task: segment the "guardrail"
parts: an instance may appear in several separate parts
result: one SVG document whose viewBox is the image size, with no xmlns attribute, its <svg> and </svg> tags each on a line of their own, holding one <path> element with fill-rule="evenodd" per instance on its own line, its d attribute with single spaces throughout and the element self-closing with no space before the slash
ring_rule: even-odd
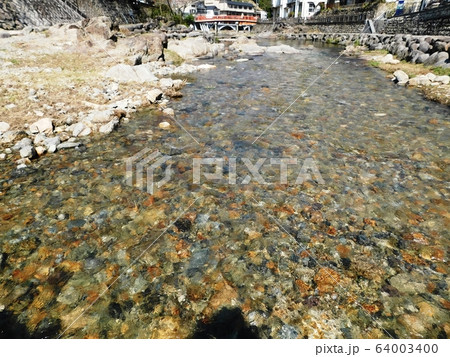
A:
<svg viewBox="0 0 450 357">
<path fill-rule="evenodd" d="M 250 16 L 228 15 L 220 15 L 208 16 L 202 15 L 198 15 L 194 18 L 196 22 L 206 22 L 210 21 L 214 22 L 219 21 L 225 21 L 246 22 L 255 22 L 255 24 L 258 20 L 258 17 L 254 16 Z"/>
</svg>

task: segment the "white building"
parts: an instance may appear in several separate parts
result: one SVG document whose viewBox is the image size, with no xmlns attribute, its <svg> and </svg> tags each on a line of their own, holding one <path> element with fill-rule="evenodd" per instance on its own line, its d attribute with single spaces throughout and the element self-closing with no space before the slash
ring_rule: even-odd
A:
<svg viewBox="0 0 450 357">
<path fill-rule="evenodd" d="M 327 0 L 272 0 L 272 6 L 274 9 L 273 17 L 278 18 L 283 18 L 294 17 L 309 18 L 317 12 L 327 4 Z"/>
<path fill-rule="evenodd" d="M 216 15 L 253 16 L 257 16 L 261 18 L 267 18 L 267 12 L 263 11 L 252 3 L 243 1 L 227 0 L 199 0 L 187 4 L 183 9 L 183 13 L 186 15 L 190 14 L 195 15 L 203 15 L 212 16 Z"/>
</svg>

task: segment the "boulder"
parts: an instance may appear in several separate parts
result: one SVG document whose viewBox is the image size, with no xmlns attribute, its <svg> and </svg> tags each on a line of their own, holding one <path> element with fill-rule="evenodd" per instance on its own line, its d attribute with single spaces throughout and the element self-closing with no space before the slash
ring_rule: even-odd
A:
<svg viewBox="0 0 450 357">
<path fill-rule="evenodd" d="M 254 56 L 263 55 L 265 51 L 265 48 L 258 45 L 255 40 L 251 40 L 247 38 L 244 36 L 240 36 L 229 48 L 230 50 L 243 54 Z"/>
<path fill-rule="evenodd" d="M 386 56 L 382 57 L 380 61 L 383 63 L 388 64 L 397 64 L 401 61 L 394 59 L 394 58 L 392 54 L 387 54 Z"/>
<path fill-rule="evenodd" d="M 136 56 L 135 61 L 135 65 L 143 64 L 154 61 L 158 61 L 160 59 L 165 60 L 164 55 L 164 49 L 166 49 L 168 45 L 167 35 L 163 33 L 153 33 L 149 34 L 146 34 L 136 37 L 131 38 L 127 40 L 127 46 L 130 50 L 132 56 Z"/>
<path fill-rule="evenodd" d="M 152 104 L 156 103 L 162 97 L 163 93 L 160 89 L 156 88 L 155 88 L 147 92 L 146 96 L 149 102 Z"/>
<path fill-rule="evenodd" d="M 0 122 L 0 134 L 1 134 L 8 131 L 10 127 L 10 125 L 8 123 L 4 122 Z"/>
<path fill-rule="evenodd" d="M 419 50 L 424 53 L 428 52 L 428 50 L 429 50 L 431 46 L 430 45 L 427 41 L 421 41 L 419 45 L 418 50 Z"/>
<path fill-rule="evenodd" d="M 216 46 L 209 43 L 202 37 L 197 37 L 193 38 L 189 38 L 182 40 L 173 40 L 169 41 L 168 45 L 168 49 L 174 52 L 184 59 L 191 59 L 197 57 L 212 55 L 215 51 Z"/>
<path fill-rule="evenodd" d="M 98 110 L 90 112 L 87 118 L 90 122 L 97 123 L 108 123 L 114 115 L 114 111 L 112 110 Z"/>
<path fill-rule="evenodd" d="M 394 72 L 394 79 L 393 79 L 397 84 L 402 85 L 406 85 L 409 79 L 409 76 L 404 72 L 400 70 L 398 70 Z"/>
<path fill-rule="evenodd" d="M 90 36 L 96 36 L 106 40 L 109 40 L 113 35 L 113 23 L 111 19 L 105 16 L 100 16 L 102 17 L 97 17 L 86 19 L 82 23 L 81 35 L 89 37 Z"/>
<path fill-rule="evenodd" d="M 119 120 L 116 116 L 116 118 L 114 118 L 109 122 L 108 123 L 103 125 L 99 128 L 99 132 L 103 134 L 109 134 L 117 128 L 119 124 Z"/>
<path fill-rule="evenodd" d="M 449 57 L 449 54 L 446 52 L 434 52 L 424 63 L 424 65 L 429 66 L 435 65 L 437 66 L 445 64 Z"/>
<path fill-rule="evenodd" d="M 415 63 L 425 63 L 426 61 L 430 56 L 428 53 L 422 53 L 418 55 L 415 61 Z"/>
<path fill-rule="evenodd" d="M 265 49 L 266 52 L 268 53 L 287 54 L 295 54 L 300 53 L 300 51 L 290 46 L 286 45 L 279 45 L 277 46 L 270 46 Z"/>
<path fill-rule="evenodd" d="M 420 75 L 416 77 L 410 79 L 408 83 L 412 86 L 426 86 L 431 85 L 431 81 L 429 79 L 426 75 Z"/>
<path fill-rule="evenodd" d="M 52 133 L 54 128 L 52 120 L 48 118 L 43 118 L 32 124 L 31 123 L 30 129 L 31 133 L 35 134 L 39 133 L 50 134 Z"/>
<path fill-rule="evenodd" d="M 445 75 L 441 76 L 436 76 L 433 81 L 436 82 L 443 84 L 445 84 L 445 85 L 450 83 L 450 77 L 448 75 Z"/>
<path fill-rule="evenodd" d="M 131 66 L 123 64 L 119 64 L 112 67 L 106 72 L 105 77 L 121 82 L 136 82 L 140 83 L 151 82 L 156 82 L 158 79 L 152 72 L 150 68 L 146 65 Z"/>
</svg>

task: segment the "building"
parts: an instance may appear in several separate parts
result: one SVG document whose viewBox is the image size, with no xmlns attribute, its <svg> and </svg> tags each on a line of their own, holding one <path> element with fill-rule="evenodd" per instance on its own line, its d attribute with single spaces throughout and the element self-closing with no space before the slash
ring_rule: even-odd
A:
<svg viewBox="0 0 450 357">
<path fill-rule="evenodd" d="M 260 9 L 251 2 L 245 2 L 229 0 L 200 0 L 189 4 L 184 7 L 183 12 L 186 15 L 192 14 L 193 15 L 202 15 L 210 17 L 215 16 L 255 16 L 263 19 L 267 18 L 267 12 Z"/>
<path fill-rule="evenodd" d="M 318 12 L 326 6 L 328 0 L 272 0 L 273 12 L 273 16 L 276 18 L 282 18 L 295 17 L 308 18 Z"/>
</svg>

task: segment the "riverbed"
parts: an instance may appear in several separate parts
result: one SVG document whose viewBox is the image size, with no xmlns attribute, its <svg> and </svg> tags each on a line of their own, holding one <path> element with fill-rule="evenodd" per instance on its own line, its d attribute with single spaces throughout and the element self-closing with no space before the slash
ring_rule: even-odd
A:
<svg viewBox="0 0 450 357">
<path fill-rule="evenodd" d="M 290 42 L 302 52 L 295 55 L 268 54 L 240 62 L 221 59 L 207 60 L 218 69 L 189 76 L 183 98 L 170 104 L 177 116 L 169 120 L 158 111 L 142 111 L 107 138 L 89 138 L 81 147 L 46 156 L 20 171 L 11 162 L 0 162 L 0 312 L 18 336 L 75 338 L 188 338 L 225 308 L 235 308 L 255 335 L 262 338 L 435 338 L 450 335 L 447 256 L 448 246 L 448 107 L 427 101 L 414 90 L 393 85 L 382 71 L 366 66 L 362 60 L 339 57 L 339 48 Z M 126 161 L 146 148 L 144 172 L 157 158 L 147 156 L 158 151 L 165 162 L 155 165 L 154 182 L 169 177 L 168 181 L 150 192 L 145 179 L 140 188 L 135 176 L 140 170 L 132 165 L 133 186 L 127 180 Z M 171 125 L 168 130 L 159 129 L 158 124 L 167 120 Z M 289 158 L 284 176 L 280 164 Z"/>
</svg>

